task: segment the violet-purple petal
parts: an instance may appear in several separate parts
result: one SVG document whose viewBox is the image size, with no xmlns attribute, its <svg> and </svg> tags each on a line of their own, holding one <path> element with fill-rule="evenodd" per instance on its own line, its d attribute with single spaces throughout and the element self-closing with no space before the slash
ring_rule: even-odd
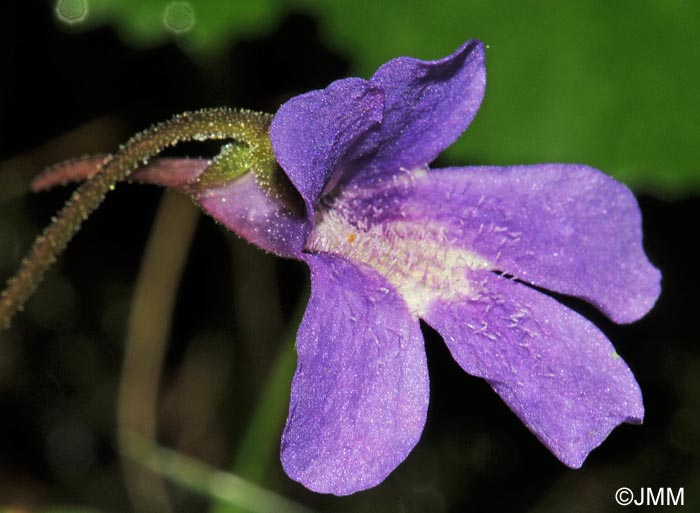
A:
<svg viewBox="0 0 700 513">
<path fill-rule="evenodd" d="M 442 335 L 454 358 L 466 372 L 486 379 L 521 420 L 563 463 L 575 468 L 580 467 L 589 452 L 600 444 L 617 425 L 623 422 L 640 423 L 644 413 L 640 390 L 630 370 L 603 334 L 590 322 L 551 298 L 527 286 L 487 271 L 473 272 L 474 294 L 460 301 L 436 302 L 425 317 L 426 321 Z"/>
<path fill-rule="evenodd" d="M 381 87 L 385 95 L 384 113 L 381 125 L 376 133 L 370 135 L 364 145 L 376 147 L 376 154 L 357 173 L 359 178 L 398 173 L 401 168 L 411 169 L 425 166 L 431 162 L 463 133 L 476 115 L 484 95 L 486 80 L 484 46 L 480 41 L 472 40 L 467 42 L 450 55 L 435 61 L 425 61 L 409 57 L 402 57 L 391 60 L 380 67 L 369 81 Z"/>
<path fill-rule="evenodd" d="M 281 106 L 271 122 L 270 135 L 275 155 L 280 165 L 306 202 L 309 219 L 313 220 L 313 209 L 334 172 L 340 173 L 349 160 L 357 156 L 353 149 L 368 130 L 381 122 L 384 97 L 379 87 L 359 78 L 350 78 L 334 82 L 325 89 L 313 91 L 293 98 Z"/>
<path fill-rule="evenodd" d="M 381 67 L 369 81 L 354 78 L 334 82 L 326 89 L 311 92 L 294 98 L 283 105 L 275 116 L 271 128 L 272 144 L 278 161 L 311 209 L 322 193 L 342 181 L 363 180 L 400 173 L 402 169 L 411 169 L 426 165 L 460 136 L 474 118 L 483 98 L 485 87 L 484 47 L 479 41 L 469 41 L 449 56 L 433 62 L 406 57 L 391 60 Z"/>
<path fill-rule="evenodd" d="M 443 242 L 471 251 L 490 263 L 492 269 L 500 270 L 528 283 L 589 301 L 616 322 L 631 322 L 645 315 L 654 304 L 660 292 L 660 272 L 647 260 L 642 243 L 641 215 L 636 200 L 627 187 L 601 172 L 583 165 L 543 164 L 529 166 L 452 168 L 407 172 L 401 176 L 364 186 L 346 188 L 337 202 L 337 208 L 346 211 L 355 222 L 370 226 L 395 221 L 443 225 Z"/>
<path fill-rule="evenodd" d="M 247 173 L 221 186 L 207 188 L 193 194 L 195 199 L 205 212 L 246 240 L 266 250 L 281 256 L 291 258 L 300 258 L 310 226 L 308 221 L 305 217 L 294 212 L 281 200 L 261 187 L 252 173 Z"/>
<path fill-rule="evenodd" d="M 417 442 L 424 427 L 428 402 L 428 377 L 422 336 L 417 319 L 409 314 L 403 300 L 381 276 L 370 269 L 329 254 L 306 255 L 311 271 L 312 293 L 297 339 L 298 365 L 292 384 L 290 410 L 282 441 L 282 463 L 288 475 L 313 491 L 345 495 L 377 485 L 405 458 Z"/>
<path fill-rule="evenodd" d="M 197 180 L 210 164 L 209 159 L 193 158 L 158 158 L 150 161 L 129 176 L 129 181 L 168 187 L 191 195 L 203 211 L 246 240 L 266 250 L 283 257 L 299 259 L 311 226 L 306 217 L 295 212 L 275 194 L 266 191 L 258 184 L 254 175 L 249 172 L 234 179 L 225 184 L 204 189 L 198 186 Z M 46 171 L 36 179 L 32 186 L 35 191 L 45 190 L 60 184 L 88 179 L 98 171 L 105 157 L 90 157 L 62 164 Z"/>
<path fill-rule="evenodd" d="M 173 188 L 192 195 L 197 204 L 208 214 L 244 239 L 266 250 L 283 257 L 296 258 L 300 257 L 310 226 L 306 218 L 292 211 L 286 204 L 273 194 L 264 190 L 257 182 L 253 173 L 246 173 L 220 186 L 214 186 L 204 189 L 197 187 L 196 179 L 209 165 L 208 159 L 172 158 L 154 159 L 130 176 L 130 180 Z"/>
</svg>

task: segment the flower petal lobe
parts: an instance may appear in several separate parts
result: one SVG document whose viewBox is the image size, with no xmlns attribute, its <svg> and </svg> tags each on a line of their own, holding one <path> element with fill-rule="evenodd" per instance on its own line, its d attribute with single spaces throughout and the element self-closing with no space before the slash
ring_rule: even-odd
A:
<svg viewBox="0 0 700 513">
<path fill-rule="evenodd" d="M 290 410 L 282 441 L 282 462 L 288 475 L 314 491 L 344 495 L 374 486 L 382 481 L 407 455 L 417 442 L 424 426 L 428 402 L 428 378 L 422 336 L 417 319 L 410 315 L 403 301 L 384 278 L 369 269 L 359 267 L 341 258 L 319 253 L 307 257 L 312 272 L 312 293 L 297 339 L 298 365 L 292 385 Z"/>
<path fill-rule="evenodd" d="M 394 59 L 381 66 L 371 79 L 372 83 L 380 85 L 385 93 L 384 117 L 379 131 L 371 136 L 366 144 L 377 146 L 377 151 L 372 160 L 359 174 L 357 178 L 398 173 L 401 168 L 410 169 L 426 166 L 457 139 L 467 128 L 477 113 L 484 95 L 486 78 L 484 45 L 480 42 L 473 40 L 465 43 L 451 55 L 435 61 L 427 61 L 406 57 Z"/>
<path fill-rule="evenodd" d="M 480 255 L 497 269 L 528 283 L 589 301 L 617 323 L 632 322 L 645 315 L 653 306 L 660 292 L 660 273 L 646 257 L 642 243 L 641 215 L 635 198 L 627 187 L 595 169 L 583 165 L 541 164 L 528 166 L 451 168 L 408 172 L 394 179 L 347 189 L 337 203 L 354 217 L 354 222 L 369 225 L 384 225 L 398 220 L 418 225 L 438 222 L 445 227 L 445 237 L 455 245 Z"/>
<path fill-rule="evenodd" d="M 270 135 L 276 158 L 307 204 L 309 218 L 313 219 L 314 207 L 335 170 L 342 169 L 347 159 L 356 157 L 353 150 L 359 140 L 373 127 L 381 122 L 384 96 L 379 87 L 359 78 L 351 78 L 334 82 L 325 89 L 313 91 L 293 98 L 281 106 L 273 119 Z"/>
<path fill-rule="evenodd" d="M 486 379 L 524 424 L 564 463 L 575 468 L 580 467 L 590 451 L 599 445 L 617 425 L 624 422 L 641 423 L 644 412 L 640 389 L 631 372 L 606 338 L 594 325 L 576 313 L 547 296 L 524 285 L 487 271 L 475 271 L 473 277 L 481 291 L 479 298 L 457 302 L 436 302 L 425 320 L 442 335 L 454 358 L 467 373 Z"/>
</svg>

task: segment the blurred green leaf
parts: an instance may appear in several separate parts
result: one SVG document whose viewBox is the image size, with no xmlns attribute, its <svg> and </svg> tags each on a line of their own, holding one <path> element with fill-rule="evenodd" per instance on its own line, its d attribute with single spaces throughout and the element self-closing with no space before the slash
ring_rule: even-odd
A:
<svg viewBox="0 0 700 513">
<path fill-rule="evenodd" d="M 127 457 L 156 473 L 184 487 L 213 500 L 253 513 L 313 513 L 311 510 L 284 497 L 256 485 L 234 474 L 220 471 L 181 453 L 155 445 L 147 439 L 133 432 L 123 433 L 124 444 L 122 448 Z"/>
<path fill-rule="evenodd" d="M 73 2 L 85 2 L 88 6 L 88 13 L 81 27 L 89 28 L 106 23 L 112 24 L 124 39 L 136 46 L 150 46 L 175 38 L 189 50 L 209 54 L 220 50 L 226 45 L 237 38 L 257 33 L 264 28 L 270 27 L 275 20 L 278 9 L 277 2 L 272 0 L 248 0 L 242 1 L 212 0 L 69 0 Z M 183 15 L 192 18 L 183 23 Z M 59 6 L 60 0 L 54 2 Z"/>
<path fill-rule="evenodd" d="M 74 506 L 62 505 L 60 506 L 53 506 L 42 509 L 36 511 L 36 513 L 103 513 L 99 510 L 82 506 Z M 0 507 L 0 513 L 24 513 L 29 510 L 11 507 L 7 508 Z"/>
<path fill-rule="evenodd" d="M 279 351 L 258 401 L 258 405 L 250 421 L 242 441 L 232 470 L 241 476 L 254 482 L 262 482 L 273 457 L 278 455 L 281 434 L 289 407 L 289 391 L 296 364 L 295 337 L 308 297 L 304 295 L 299 315 L 294 315 L 293 320 L 289 323 L 288 334 L 284 339 L 283 344 Z"/>
<path fill-rule="evenodd" d="M 400 54 L 434 59 L 452 51 L 467 38 L 479 38 L 487 44 L 488 87 L 484 104 L 472 127 L 445 155 L 454 164 L 481 163 L 506 164 L 554 161 L 587 163 L 612 174 L 636 188 L 662 194 L 700 191 L 700 152 L 698 120 L 700 113 L 700 97 L 692 85 L 700 82 L 700 40 L 696 31 L 700 13 L 700 2 L 665 0 L 642 0 L 635 2 L 612 2 L 596 0 L 565 2 L 531 0 L 444 0 L 438 3 L 422 0 L 383 1 L 355 0 L 350 8 L 344 2 L 310 0 L 304 2 L 324 19 L 325 35 L 354 57 L 363 76 L 368 76 L 381 63 Z"/>
<path fill-rule="evenodd" d="M 250 420 L 242 440 L 232 468 L 233 473 L 256 484 L 263 483 L 273 456 L 278 457 L 280 438 L 289 405 L 290 386 L 296 365 L 296 352 L 295 345 L 296 333 L 303 316 L 309 296 L 308 290 L 300 298 L 293 314 L 281 339 L 281 344 L 274 362 L 269 372 L 264 386 L 257 401 L 257 407 Z M 245 511 L 224 501 L 213 502 L 211 513 L 237 513 Z"/>
<path fill-rule="evenodd" d="M 59 507 L 52 507 L 45 509 L 41 510 L 41 513 L 100 513 L 100 510 L 94 509 L 81 506 L 61 506 Z"/>
<path fill-rule="evenodd" d="M 447 153 L 445 159 L 454 164 L 515 164 L 553 161 L 586 163 L 602 169 L 640 190 L 664 196 L 700 192 L 700 151 L 698 123 L 700 100 L 694 86 L 700 82 L 700 39 L 697 35 L 700 2 L 689 0 L 639 0 L 635 2 L 611 2 L 604 0 L 565 2 L 534 0 L 398 0 L 341 2 L 334 0 L 290 0 L 284 3 L 273 0 L 191 0 L 196 20 L 190 32 L 179 36 L 185 47 L 206 53 L 240 37 L 270 29 L 284 13 L 297 9 L 316 17 L 329 44 L 353 59 L 355 72 L 367 77 L 384 61 L 402 54 L 431 59 L 448 54 L 466 39 L 479 38 L 488 45 L 488 86 L 485 102 L 471 129 Z M 94 19 L 111 20 L 127 38 L 140 43 L 162 40 L 169 34 L 163 20 L 168 0 L 90 0 Z"/>
</svg>

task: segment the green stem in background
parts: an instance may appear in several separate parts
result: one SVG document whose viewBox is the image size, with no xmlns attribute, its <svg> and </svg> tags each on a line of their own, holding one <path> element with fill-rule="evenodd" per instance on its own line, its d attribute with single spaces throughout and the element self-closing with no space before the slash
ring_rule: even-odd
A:
<svg viewBox="0 0 700 513">
<path fill-rule="evenodd" d="M 257 402 L 258 406 L 253 414 L 240 444 L 232 469 L 233 473 L 244 477 L 252 482 L 259 483 L 263 482 L 273 458 L 279 451 L 279 440 L 289 406 L 289 390 L 296 363 L 295 343 L 297 330 L 308 302 L 308 291 L 301 296 L 282 338 L 282 343 Z M 251 513 L 256 510 L 226 501 L 215 501 L 209 513 Z"/>
<path fill-rule="evenodd" d="M 182 486 L 208 497 L 212 497 L 227 504 L 241 508 L 252 513 L 313 513 L 309 509 L 249 482 L 234 474 L 218 471 L 205 464 L 172 450 L 159 447 L 138 434 L 129 432 L 120 434 L 120 438 L 125 442 L 121 447 L 123 455 L 158 474 L 163 476 Z"/>
<path fill-rule="evenodd" d="M 8 280 L 7 286 L 0 297 L 0 330 L 8 328 L 15 313 L 20 310 L 36 288 L 47 270 L 81 227 L 82 222 L 100 205 L 106 195 L 116 184 L 165 148 L 187 140 L 218 140 L 233 139 L 245 143 L 250 149 L 251 161 L 256 164 L 252 170 L 258 175 L 268 175 L 274 167 L 274 159 L 268 134 L 271 116 L 249 111 L 225 109 L 206 109 L 176 115 L 170 120 L 156 125 L 134 136 L 111 157 L 107 158 L 99 172 L 77 189 L 45 230 L 35 241 L 28 256 L 23 260 L 17 273 Z"/>
<path fill-rule="evenodd" d="M 118 409 L 117 417 L 118 433 L 135 432 L 149 440 L 155 440 L 157 431 L 157 407 L 159 386 L 167 343 L 170 334 L 177 294 L 199 217 L 199 211 L 188 197 L 173 191 L 166 191 L 160 204 L 142 260 L 130 310 L 127 336 L 125 345 L 121 378 L 119 382 Z M 136 511 L 152 513 L 167 513 L 171 510 L 165 486 L 160 477 L 127 460 L 122 462 L 125 486 Z M 120 446 L 127 443 L 119 438 Z"/>
</svg>

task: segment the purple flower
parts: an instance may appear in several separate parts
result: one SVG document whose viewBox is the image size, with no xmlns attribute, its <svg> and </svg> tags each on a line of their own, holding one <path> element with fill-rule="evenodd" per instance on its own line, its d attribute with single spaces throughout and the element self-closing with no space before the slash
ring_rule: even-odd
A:
<svg viewBox="0 0 700 513">
<path fill-rule="evenodd" d="M 398 57 L 382 66 L 369 81 L 351 77 L 291 99 L 275 114 L 270 133 L 275 156 L 304 203 L 303 214 L 261 187 L 250 173 L 221 186 L 196 189 L 195 198 L 208 213 L 248 240 L 279 255 L 305 261 L 311 269 L 312 294 L 297 337 L 298 365 L 292 384 L 290 410 L 282 439 L 281 460 L 288 475 L 314 491 L 344 495 L 377 485 L 405 459 L 422 435 L 429 399 L 428 372 L 419 318 L 440 333 L 457 363 L 468 373 L 485 379 L 532 432 L 565 464 L 577 468 L 620 422 L 641 423 L 644 411 L 638 383 L 605 336 L 589 321 L 532 286 L 582 298 L 620 324 L 635 321 L 650 311 L 660 291 L 660 276 L 643 252 L 640 213 L 633 194 L 623 185 L 589 166 L 561 164 L 433 169 L 427 166 L 466 129 L 479 108 L 486 87 L 483 44 L 471 40 L 445 59 L 429 62 Z M 162 161 L 135 175 L 142 180 L 191 189 L 205 161 Z"/>
</svg>

